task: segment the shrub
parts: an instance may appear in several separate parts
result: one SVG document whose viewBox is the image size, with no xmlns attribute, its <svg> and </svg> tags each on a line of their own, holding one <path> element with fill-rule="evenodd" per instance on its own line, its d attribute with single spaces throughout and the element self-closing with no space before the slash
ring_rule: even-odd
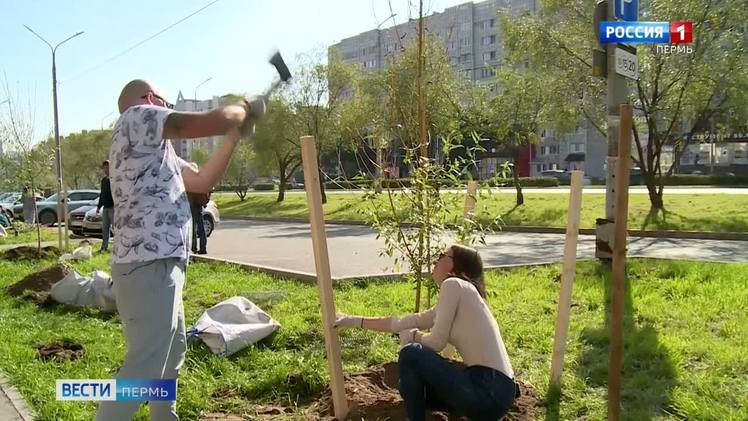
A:
<svg viewBox="0 0 748 421">
<path fill-rule="evenodd" d="M 271 183 L 258 183 L 253 185 L 253 189 L 256 191 L 271 191 L 275 190 L 275 185 Z"/>
<path fill-rule="evenodd" d="M 521 187 L 556 187 L 560 185 L 559 179 L 552 177 L 520 177 L 519 179 Z M 497 178 L 489 181 L 489 185 L 493 187 L 499 186 L 514 187 L 514 180 L 511 178 Z"/>
</svg>

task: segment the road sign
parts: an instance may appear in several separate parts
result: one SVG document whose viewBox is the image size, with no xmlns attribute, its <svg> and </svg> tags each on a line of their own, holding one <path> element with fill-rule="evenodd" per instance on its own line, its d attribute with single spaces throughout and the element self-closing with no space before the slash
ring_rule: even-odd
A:
<svg viewBox="0 0 748 421">
<path fill-rule="evenodd" d="M 615 52 L 615 69 L 617 74 L 634 80 L 638 79 L 638 61 L 635 48 L 618 44 L 616 47 Z"/>
<path fill-rule="evenodd" d="M 615 0 L 615 17 L 620 20 L 629 21 L 638 21 L 638 0 Z"/>
</svg>

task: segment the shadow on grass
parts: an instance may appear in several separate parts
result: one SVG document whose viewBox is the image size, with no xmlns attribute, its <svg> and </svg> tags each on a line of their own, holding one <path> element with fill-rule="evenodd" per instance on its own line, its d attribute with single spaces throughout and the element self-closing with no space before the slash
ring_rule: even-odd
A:
<svg viewBox="0 0 748 421">
<path fill-rule="evenodd" d="M 118 320 L 117 313 L 106 313 L 94 307 L 80 307 L 59 303 L 54 301 L 49 297 L 42 303 L 35 303 L 31 300 L 27 298 L 21 298 L 19 297 L 12 301 L 15 308 L 20 308 L 30 303 L 35 304 L 40 311 L 46 313 L 60 316 L 65 315 L 73 315 L 80 318 L 92 318 L 107 321 Z"/>
<path fill-rule="evenodd" d="M 675 230 L 709 232 L 748 232 L 748 220 L 742 219 L 716 219 L 712 217 L 695 217 L 677 213 L 663 209 L 657 209 L 651 208 L 644 220 L 641 228 L 642 232 L 648 228 L 656 230 Z M 699 214 L 695 208 L 693 215 Z"/>
<path fill-rule="evenodd" d="M 627 279 L 625 286 L 623 357 L 621 396 L 621 414 L 629 419 L 646 420 L 662 417 L 671 405 L 673 389 L 677 382 L 675 367 L 667 349 L 659 343 L 658 334 L 652 323 L 634 314 L 630 283 Z M 610 269 L 600 264 L 596 270 L 596 275 L 605 285 L 605 313 L 604 328 L 587 328 L 580 334 L 580 339 L 584 346 L 584 351 L 580 358 L 578 369 L 578 376 L 587 380 L 589 385 L 597 387 L 607 387 L 608 375 L 612 280 Z M 547 419 L 558 419 L 558 408 L 556 403 L 555 412 L 553 405 L 549 405 L 549 411 Z"/>
<path fill-rule="evenodd" d="M 510 218 L 512 215 L 521 205 L 519 205 L 515 204 L 511 209 L 500 216 L 499 220 L 504 224 L 509 225 L 511 220 L 513 225 L 515 221 L 515 220 Z M 521 219 L 518 219 L 517 222 L 521 222 Z"/>
</svg>

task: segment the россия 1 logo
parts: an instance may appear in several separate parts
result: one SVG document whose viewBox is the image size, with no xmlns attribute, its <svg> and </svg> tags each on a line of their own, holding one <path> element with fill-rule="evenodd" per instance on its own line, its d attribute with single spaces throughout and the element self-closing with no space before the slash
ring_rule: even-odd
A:
<svg viewBox="0 0 748 421">
<path fill-rule="evenodd" d="M 692 21 L 654 22 L 630 21 L 602 21 L 600 24 L 600 41 L 602 44 L 615 43 L 651 43 L 688 44 L 692 43 Z"/>
<path fill-rule="evenodd" d="M 652 22 L 634 21 L 601 21 L 600 26 L 600 43 L 604 44 L 617 43 L 633 44 L 644 43 L 667 44 L 656 46 L 657 53 L 692 53 L 693 32 L 693 21 Z"/>
</svg>

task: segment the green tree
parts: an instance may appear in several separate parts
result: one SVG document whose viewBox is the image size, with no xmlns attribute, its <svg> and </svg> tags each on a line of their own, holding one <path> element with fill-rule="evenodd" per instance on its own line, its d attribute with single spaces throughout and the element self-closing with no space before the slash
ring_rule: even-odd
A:
<svg viewBox="0 0 748 421">
<path fill-rule="evenodd" d="M 293 119 L 286 123 L 296 125 L 299 134 L 315 136 L 317 148 L 318 166 L 322 172 L 321 157 L 340 146 L 339 125 L 339 109 L 343 101 L 345 92 L 348 88 L 351 75 L 351 67 L 345 64 L 334 54 L 329 55 L 327 64 L 322 62 L 322 54 L 313 52 L 299 57 L 299 69 L 295 70 L 289 88 L 284 91 L 284 96 L 293 112 Z M 319 175 L 323 203 L 326 203 L 326 195 L 324 187 L 324 174 Z"/>
<path fill-rule="evenodd" d="M 276 174 L 280 180 L 277 202 L 283 202 L 287 184 L 301 165 L 301 152 L 299 139 L 302 134 L 303 126 L 295 122 L 299 118 L 281 94 L 272 99 L 269 113 L 258 126 L 255 135 L 250 139 L 255 165 L 261 172 Z"/>
<path fill-rule="evenodd" d="M 407 45 L 401 45 L 399 52 L 388 57 L 383 71 L 378 73 L 363 70 L 349 80 L 353 82 L 351 102 L 344 105 L 344 110 L 353 114 L 341 118 L 341 127 L 345 133 L 355 139 L 370 142 L 375 147 L 396 150 L 403 155 L 404 163 L 410 167 L 410 186 L 394 192 L 392 184 L 388 184 L 385 198 L 375 197 L 376 190 L 366 196 L 372 205 L 366 209 L 368 219 L 379 232 L 386 245 L 384 253 L 394 258 L 397 263 L 406 262 L 412 271 L 416 285 L 415 310 L 421 309 L 423 277 L 430 269 L 434 256 L 444 249 L 443 236 L 450 227 L 460 226 L 460 237 L 467 242 L 475 241 L 473 234 L 481 228 L 474 224 L 463 225 L 462 214 L 455 220 L 446 221 L 440 216 L 446 211 L 463 208 L 454 195 L 440 195 L 441 186 L 463 187 L 461 177 L 467 163 L 471 161 L 472 150 L 464 144 L 460 126 L 461 98 L 466 84 L 450 65 L 443 44 L 439 39 L 426 36 L 419 24 L 418 40 Z M 452 151 L 460 150 L 457 159 L 451 159 Z"/>
<path fill-rule="evenodd" d="M 223 183 L 229 185 L 237 195 L 241 202 L 245 200 L 249 189 L 256 178 L 255 166 L 253 165 L 254 157 L 252 146 L 253 138 L 243 140 L 237 147 L 232 155 L 229 165 L 223 178 Z"/>
<path fill-rule="evenodd" d="M 206 148 L 195 148 L 191 150 L 190 156 L 191 162 L 193 162 L 200 166 L 204 165 L 210 157 L 210 151 Z"/>
<path fill-rule="evenodd" d="M 8 147 L 8 154 L 2 163 L 12 168 L 9 172 L 13 175 L 15 184 L 19 186 L 27 186 L 32 194 L 40 194 L 45 186 L 52 186 L 51 174 L 54 174 L 54 151 L 45 143 L 37 144 L 35 139 L 33 113 L 30 105 L 26 108 L 19 105 L 11 94 L 6 81 L 4 88 L 5 96 L 8 100 L 7 104 L 7 112 L 0 114 L 0 141 L 4 149 Z M 41 234 L 39 221 L 37 217 L 37 251 L 41 254 Z M 34 214 L 37 214 L 36 205 L 34 201 Z M 7 159 L 14 156 L 16 159 Z"/>
<path fill-rule="evenodd" d="M 640 69 L 639 80 L 630 83 L 631 93 L 630 100 L 638 117 L 634 130 L 635 149 L 632 159 L 641 169 L 653 211 L 664 209 L 663 194 L 665 181 L 675 171 L 675 166 L 695 133 L 705 128 L 712 119 L 717 119 L 718 127 L 724 129 L 745 125 L 747 102 L 744 89 L 748 84 L 748 62 L 746 52 L 745 23 L 748 19 L 748 10 L 744 2 L 732 0 L 652 0 L 639 2 L 641 20 L 656 21 L 693 20 L 693 52 L 689 54 L 669 54 L 658 52 L 657 46 L 638 46 Z M 591 76 L 591 50 L 598 47 L 591 23 L 595 0 L 542 0 L 542 13 L 517 17 L 504 12 L 500 25 L 504 42 L 505 57 L 509 63 L 527 65 L 545 72 L 546 86 L 553 87 L 543 98 L 556 103 L 565 103 L 564 107 L 593 124 L 602 135 L 606 134 L 605 109 L 605 85 L 603 80 Z M 673 146 L 673 163 L 667 168 L 662 168 L 662 153 L 666 146 Z"/>
<path fill-rule="evenodd" d="M 98 188 L 101 175 L 99 169 L 103 161 L 108 159 L 111 136 L 111 130 L 84 130 L 80 132 L 70 134 L 61 139 L 62 160 L 64 181 L 67 186 L 73 189 L 86 188 Z M 53 144 L 54 140 L 50 138 L 47 142 Z"/>
</svg>

